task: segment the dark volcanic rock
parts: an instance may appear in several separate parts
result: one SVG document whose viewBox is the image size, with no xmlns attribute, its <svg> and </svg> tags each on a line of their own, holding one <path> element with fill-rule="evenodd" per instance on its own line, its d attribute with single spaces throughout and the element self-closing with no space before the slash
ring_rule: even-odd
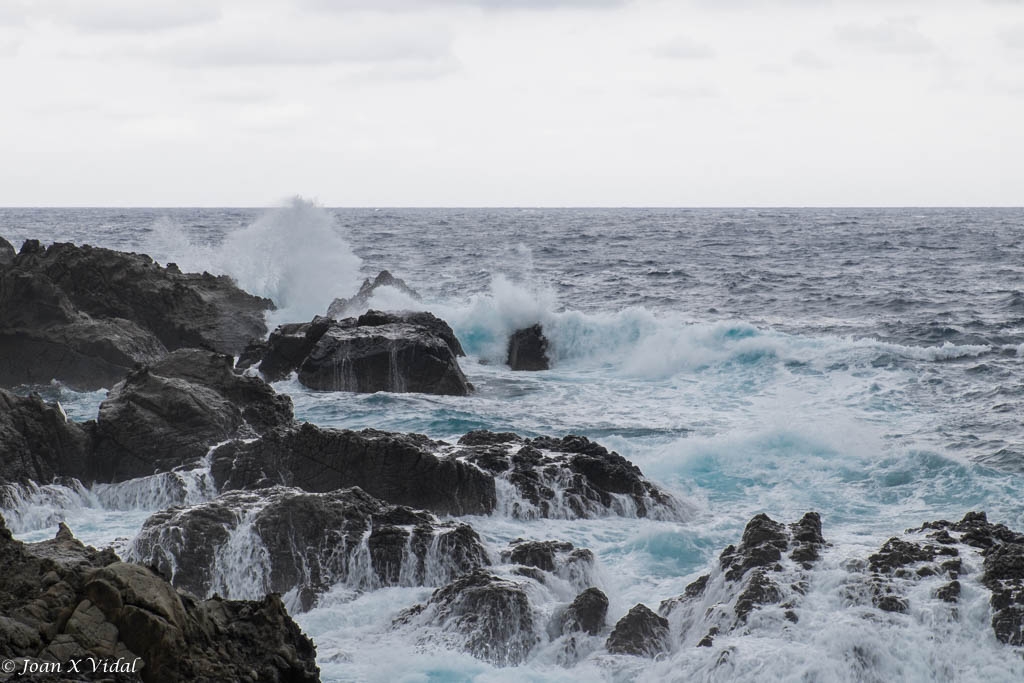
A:
<svg viewBox="0 0 1024 683">
<path fill-rule="evenodd" d="M 12 263 L 16 255 L 16 252 L 13 246 L 7 240 L 0 236 L 0 267 Z"/>
<path fill-rule="evenodd" d="M 533 612 L 527 594 L 521 585 L 515 582 L 499 578 L 483 570 L 477 570 L 434 592 L 427 603 L 405 611 L 396 619 L 396 625 L 408 624 L 440 626 L 446 634 L 459 634 L 463 649 L 478 658 L 500 666 L 514 666 L 522 663 L 539 640 L 536 631 Z"/>
<path fill-rule="evenodd" d="M 172 683 L 183 680 L 206 681 L 233 680 L 313 682 L 319 680 L 314 647 L 290 618 L 276 594 L 254 602 L 210 600 L 201 603 L 177 592 L 163 579 L 145 567 L 123 563 L 110 551 L 98 552 L 79 543 L 63 525 L 55 540 L 26 545 L 15 540 L 0 520 L 0 659 L 66 662 L 73 658 L 123 659 L 136 664 L 137 673 L 123 675 L 115 680 Z"/>
<path fill-rule="evenodd" d="M 276 430 L 253 442 L 235 441 L 220 447 L 213 453 L 212 474 L 219 490 L 260 488 L 280 484 L 315 492 L 358 486 L 371 495 L 393 503 L 445 514 L 487 514 L 494 509 L 496 499 L 494 478 L 474 467 L 451 456 L 438 453 L 439 444 L 419 435 L 387 433 L 374 430 L 352 431 L 320 428 L 305 423 L 299 427 Z"/>
<path fill-rule="evenodd" d="M 606 642 L 606 648 L 610 653 L 653 657 L 670 650 L 668 620 L 653 612 L 643 604 L 638 604 L 620 619 Z"/>
<path fill-rule="evenodd" d="M 163 268 L 144 255 L 124 253 L 105 249 L 58 243 L 44 249 L 36 240 L 28 240 L 13 261 L 0 272 L 0 383 L 8 384 L 45 382 L 55 378 L 79 388 L 109 386 L 139 362 L 150 363 L 171 350 L 186 347 L 201 347 L 232 354 L 239 352 L 248 339 L 265 335 L 264 312 L 274 306 L 271 301 L 246 294 L 228 278 L 182 273 L 175 268 Z"/>
<path fill-rule="evenodd" d="M 100 407 L 96 430 L 96 442 L 90 475 L 98 481 L 116 481 L 168 471 L 178 467 L 195 466 L 214 444 L 240 436 L 252 437 L 272 429 L 290 425 L 293 419 L 291 401 L 287 396 L 278 395 L 262 379 L 238 375 L 232 369 L 232 357 L 214 352 L 195 349 L 182 349 L 147 367 L 135 370 L 113 388 Z"/>
<path fill-rule="evenodd" d="M 684 514 L 679 504 L 672 497 L 644 478 L 640 469 L 621 456 L 582 436 L 567 436 L 560 439 L 546 437 L 524 440 L 512 434 L 496 434 L 475 430 L 459 440 L 461 457 L 513 485 L 521 500 L 511 501 L 510 515 L 526 519 L 540 517 L 563 518 L 584 518 L 605 516 L 609 514 L 666 519 L 680 519 Z"/>
<path fill-rule="evenodd" d="M 591 587 L 578 594 L 562 616 L 560 629 L 562 633 L 570 633 L 576 631 L 581 631 L 591 635 L 597 635 L 604 627 L 609 603 L 606 595 L 601 590 Z"/>
<path fill-rule="evenodd" d="M 384 325 L 346 327 L 339 325 L 332 326 L 320 339 L 299 368 L 299 381 L 311 389 L 370 393 L 378 391 L 424 393 L 461 396 L 470 394 L 471 388 L 447 343 L 440 337 L 417 325 L 405 323 L 393 323 Z"/>
<path fill-rule="evenodd" d="M 501 561 L 521 565 L 521 568 L 534 568 L 557 575 L 579 589 L 589 587 L 593 582 L 593 574 L 595 559 L 592 552 L 584 548 L 575 548 L 572 543 L 561 541 L 528 541 L 521 539 L 516 539 L 509 544 L 509 548 L 501 552 Z M 533 577 L 542 583 L 546 582 L 542 574 Z"/>
<path fill-rule="evenodd" d="M 335 298 L 330 305 L 327 312 L 328 317 L 340 319 L 346 316 L 360 313 L 366 309 L 370 299 L 378 287 L 389 286 L 405 294 L 416 300 L 420 300 L 420 295 L 410 287 L 400 278 L 396 278 L 389 271 L 383 270 L 372 281 L 368 278 L 364 281 L 356 295 L 349 299 Z"/>
<path fill-rule="evenodd" d="M 340 582 L 355 589 L 371 590 L 384 586 L 440 585 L 490 562 L 477 534 L 467 525 L 439 522 L 433 515 L 381 502 L 356 487 L 318 494 L 280 487 L 257 492 L 230 492 L 201 505 L 155 513 L 145 524 L 132 549 L 132 556 L 141 563 L 154 565 L 171 577 L 172 584 L 200 596 L 228 590 L 222 568 L 260 575 L 262 590 L 284 593 L 296 589 L 306 596 L 321 592 Z M 233 563 L 219 562 L 219 557 L 233 552 L 243 547 L 251 556 L 232 556 Z"/>
<path fill-rule="evenodd" d="M 58 477 L 81 477 L 86 470 L 91 444 L 89 429 L 68 420 L 59 405 L 45 403 L 38 395 L 20 397 L 0 388 L 0 484 L 36 482 L 46 484 Z M 5 507 L 1 498 L 0 507 Z"/>
<path fill-rule="evenodd" d="M 250 368 L 259 362 L 259 371 L 268 382 L 280 381 L 298 368 L 333 322 L 328 318 L 318 316 L 308 323 L 287 324 L 277 327 L 271 334 L 267 341 L 251 341 L 240 357 L 237 364 L 240 369 Z"/>
<path fill-rule="evenodd" d="M 526 328 L 518 330 L 510 336 L 507 351 L 507 363 L 512 370 L 523 371 L 538 371 L 550 369 L 550 362 L 547 354 L 548 342 L 540 325 L 536 324 Z"/>
<path fill-rule="evenodd" d="M 260 370 L 268 381 L 278 381 L 297 369 L 299 382 L 313 389 L 365 392 L 381 391 L 465 395 L 472 390 L 455 357 L 464 355 L 463 349 L 448 324 L 427 312 L 388 313 L 369 311 L 358 318 L 349 318 L 339 321 L 318 317 L 309 323 L 279 326 L 266 342 L 252 342 L 239 359 L 239 367 L 248 368 L 260 362 Z"/>
</svg>

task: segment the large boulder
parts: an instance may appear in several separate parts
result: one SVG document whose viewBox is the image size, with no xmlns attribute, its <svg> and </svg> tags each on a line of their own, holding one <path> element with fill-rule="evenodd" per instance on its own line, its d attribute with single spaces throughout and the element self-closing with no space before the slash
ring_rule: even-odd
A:
<svg viewBox="0 0 1024 683">
<path fill-rule="evenodd" d="M 111 661 L 121 658 L 127 667 L 110 680 L 168 683 L 184 680 L 208 681 L 229 680 L 313 682 L 319 680 L 314 646 L 287 614 L 281 599 L 275 594 L 253 602 L 227 601 L 217 598 L 201 602 L 181 594 L 150 569 L 120 562 L 111 550 L 100 552 L 80 544 L 63 524 L 54 540 L 27 545 L 13 539 L 0 517 L 0 618 L 0 659 L 33 662 L 64 662 L 91 657 Z"/>
<path fill-rule="evenodd" d="M 90 428 L 68 420 L 59 404 L 47 404 L 37 394 L 25 397 L 0 389 L 0 484 L 36 482 L 46 484 L 59 477 L 81 477 L 86 470 L 91 448 Z M 0 507 L 5 507 L 4 502 L 0 498 Z"/>
<path fill-rule="evenodd" d="M 0 270 L 0 359 L 0 384 L 36 383 L 56 378 L 77 388 L 92 389 L 108 386 L 139 362 L 148 363 L 177 348 L 200 347 L 234 355 L 243 349 L 247 340 L 265 335 L 264 314 L 274 303 L 241 291 L 229 277 L 181 273 L 176 266 L 161 267 L 145 255 L 63 243 L 44 248 L 35 240 L 28 240 L 14 259 Z"/>
<path fill-rule="evenodd" d="M 543 332 L 542 327 L 538 324 L 533 325 L 516 331 L 510 336 L 507 349 L 507 363 L 512 370 L 523 371 L 538 371 L 550 369 L 550 362 L 547 354 L 548 346 L 548 341 Z"/>
<path fill-rule="evenodd" d="M 416 606 L 400 614 L 395 622 L 397 627 L 408 625 L 438 627 L 445 636 L 439 639 L 442 644 L 449 645 L 454 637 L 463 650 L 478 658 L 500 666 L 515 666 L 524 662 L 532 649 L 540 642 L 536 627 L 536 619 L 524 584 L 495 576 L 484 570 L 478 570 L 459 578 L 434 592 L 426 604 Z"/>
<path fill-rule="evenodd" d="M 359 314 L 366 310 L 369 302 L 376 290 L 381 287 L 390 287 L 418 301 L 421 297 L 418 293 L 406 284 L 404 280 L 394 277 L 388 270 L 383 270 L 372 280 L 366 278 L 357 293 L 351 299 L 335 298 L 330 305 L 327 312 L 328 317 L 340 319 L 346 316 Z"/>
<path fill-rule="evenodd" d="M 196 465 L 214 444 L 233 438 L 257 436 L 272 429 L 291 425 L 293 417 L 291 403 L 287 396 L 279 395 L 261 379 L 237 374 L 232 370 L 233 358 L 217 352 L 184 348 L 174 352 L 160 361 L 132 372 L 112 389 L 100 407 L 96 428 L 96 439 L 90 477 L 103 482 L 118 481 Z"/>
<path fill-rule="evenodd" d="M 373 430 L 354 431 L 319 428 L 309 423 L 298 427 L 275 430 L 254 441 L 237 440 L 219 447 L 212 453 L 212 474 L 219 490 L 264 488 L 280 484 L 318 493 L 357 486 L 371 495 L 389 502 L 443 514 L 486 514 L 494 510 L 496 497 L 494 479 L 476 467 L 441 452 L 442 444 L 419 435 L 390 433 Z"/>
<path fill-rule="evenodd" d="M 279 486 L 260 492 L 239 491 L 227 493 L 205 504 L 159 512 L 148 519 L 132 547 L 131 558 L 144 564 L 153 565 L 169 576 L 173 585 L 201 596 L 219 593 L 227 597 L 251 597 L 269 592 L 297 591 L 307 608 L 312 597 L 339 582 L 359 591 L 388 586 L 440 585 L 490 562 L 477 534 L 467 525 L 438 521 L 432 514 L 383 503 L 357 488 L 315 494 Z"/>
<path fill-rule="evenodd" d="M 607 596 L 599 589 L 595 587 L 590 587 L 578 594 L 559 619 L 559 632 L 564 633 L 582 632 L 591 635 L 596 635 L 602 631 L 605 624 L 609 603 Z"/>
<path fill-rule="evenodd" d="M 257 366 L 268 381 L 277 381 L 297 370 L 299 382 L 313 389 L 372 393 L 378 391 L 465 395 L 472 390 L 455 358 L 465 353 L 448 324 L 427 312 L 386 313 L 378 311 L 369 311 L 359 317 L 337 321 L 318 317 L 309 323 L 279 326 L 266 341 L 252 341 L 239 359 L 239 368 Z"/>
<path fill-rule="evenodd" d="M 610 653 L 651 657 L 667 652 L 670 648 L 669 635 L 669 624 L 667 620 L 653 612 L 643 604 L 637 604 L 624 616 L 616 624 L 606 643 L 606 648 Z"/>
<path fill-rule="evenodd" d="M 684 507 L 670 495 L 646 479 L 638 468 L 620 455 L 582 436 L 522 438 L 514 434 L 477 431 L 466 434 L 459 441 L 458 456 L 509 484 L 498 488 L 503 497 L 499 502 L 505 514 L 520 518 L 591 518 L 611 515 L 676 520 L 687 516 Z"/>
</svg>

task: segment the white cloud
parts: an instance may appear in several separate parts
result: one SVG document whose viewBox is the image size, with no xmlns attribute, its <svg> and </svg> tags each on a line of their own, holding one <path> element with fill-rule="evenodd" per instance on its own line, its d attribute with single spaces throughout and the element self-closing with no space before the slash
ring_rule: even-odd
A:
<svg viewBox="0 0 1024 683">
<path fill-rule="evenodd" d="M 240 30 L 228 34 L 210 33 L 190 36 L 156 45 L 142 46 L 135 51 L 137 55 L 173 65 L 188 67 L 234 67 L 313 66 L 345 63 L 410 62 L 443 60 L 451 57 L 452 35 L 443 29 L 425 27 L 421 29 L 377 26 L 372 28 L 352 27 L 347 30 L 314 34 L 292 31 L 269 31 L 263 28 Z"/>
<path fill-rule="evenodd" d="M 1000 32 L 999 37 L 1005 46 L 1014 49 L 1019 49 L 1024 50 L 1024 24 L 1018 24 Z"/>
<path fill-rule="evenodd" d="M 920 54 L 934 51 L 936 47 L 932 40 L 922 33 L 918 28 L 919 20 L 911 17 L 892 18 L 879 23 L 858 23 L 848 24 L 837 27 L 836 32 L 842 41 L 865 49 L 885 54 Z"/>
<path fill-rule="evenodd" d="M 824 59 L 818 53 L 806 49 L 795 52 L 791 59 L 791 63 L 796 66 L 814 70 L 828 69 L 832 68 L 831 63 Z"/>
<path fill-rule="evenodd" d="M 154 32 L 216 22 L 221 16 L 221 5 L 219 0 L 43 0 L 31 6 L 30 18 L 44 19 L 57 24 L 67 25 L 84 32 L 109 33 L 139 33 Z"/>
<path fill-rule="evenodd" d="M 655 56 L 664 58 L 686 60 L 694 60 L 711 59 L 716 55 L 715 50 L 710 46 L 683 36 L 675 36 L 675 37 L 656 46 L 652 52 Z"/>
<path fill-rule="evenodd" d="M 626 4 L 631 0 L 301 0 L 302 7 L 326 11 L 336 11 L 340 12 L 357 10 L 385 12 L 439 9 L 449 7 L 474 7 L 491 10 L 536 10 L 559 9 L 597 9 L 618 7 Z"/>
</svg>

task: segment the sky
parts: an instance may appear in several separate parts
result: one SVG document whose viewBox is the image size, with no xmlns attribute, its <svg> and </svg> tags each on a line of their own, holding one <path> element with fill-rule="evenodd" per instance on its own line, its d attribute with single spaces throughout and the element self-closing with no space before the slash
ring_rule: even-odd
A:
<svg viewBox="0 0 1024 683">
<path fill-rule="evenodd" d="M 0 206 L 268 206 L 297 194 L 328 206 L 1024 206 L 1024 0 L 0 0 Z"/>
</svg>

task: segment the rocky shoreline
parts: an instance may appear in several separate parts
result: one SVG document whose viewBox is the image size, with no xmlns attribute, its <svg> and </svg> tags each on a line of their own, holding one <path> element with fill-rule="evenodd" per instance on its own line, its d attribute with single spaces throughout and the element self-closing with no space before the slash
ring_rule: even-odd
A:
<svg viewBox="0 0 1024 683">
<path fill-rule="evenodd" d="M 631 518 L 685 522 L 690 508 L 618 454 L 582 436 L 533 437 L 477 429 L 450 443 L 415 434 L 325 428 L 295 420 L 291 399 L 269 385 L 294 373 L 301 384 L 318 391 L 399 391 L 466 396 L 474 390 L 457 361 L 465 352 L 450 326 L 430 313 L 363 310 L 377 287 L 392 286 L 415 298 L 415 292 L 385 271 L 350 299 L 334 301 L 331 315 L 277 327 L 267 338 L 262 314 L 274 304 L 242 292 L 227 278 L 184 273 L 143 256 L 64 244 L 44 248 L 30 240 L 17 253 L 0 239 L 0 388 L 0 511 L 11 516 L 22 494 L 48 486 L 108 492 L 140 482 L 162 489 L 167 508 L 151 515 L 121 555 L 83 546 L 63 524 L 55 540 L 21 544 L 0 518 L 0 658 L 33 663 L 58 663 L 90 657 L 142 662 L 140 671 L 118 672 L 110 680 L 318 681 L 314 646 L 287 613 L 312 610 L 332 587 L 342 585 L 358 593 L 396 586 L 433 588 L 430 597 L 397 613 L 390 628 L 414 633 L 423 644 L 459 649 L 497 666 L 517 666 L 543 643 L 558 643 L 558 661 L 567 667 L 587 656 L 658 658 L 688 648 L 710 648 L 758 618 L 783 628 L 803 618 L 808 584 L 830 546 L 817 511 L 785 525 L 762 513 L 751 519 L 737 544 L 723 549 L 716 564 L 679 594 L 614 615 L 600 584 L 594 552 L 557 538 L 516 539 L 503 548 L 489 545 L 463 516 L 498 516 L 517 520 Z M 987 591 L 993 636 L 1008 647 L 1024 646 L 1024 536 L 973 512 L 958 522 L 932 521 L 893 537 L 874 553 L 846 561 L 841 586 L 849 603 L 884 614 L 904 614 L 923 589 L 955 611 L 968 575 L 972 591 Z M 93 421 L 70 422 L 61 407 L 16 387 L 55 379 L 77 388 L 110 387 Z M 512 369 L 542 371 L 551 367 L 549 342 L 537 324 L 510 335 L 507 362 Z M 243 600 L 223 599 L 240 564 L 247 573 Z M 538 596 L 559 605 L 553 614 L 538 608 Z"/>
</svg>

